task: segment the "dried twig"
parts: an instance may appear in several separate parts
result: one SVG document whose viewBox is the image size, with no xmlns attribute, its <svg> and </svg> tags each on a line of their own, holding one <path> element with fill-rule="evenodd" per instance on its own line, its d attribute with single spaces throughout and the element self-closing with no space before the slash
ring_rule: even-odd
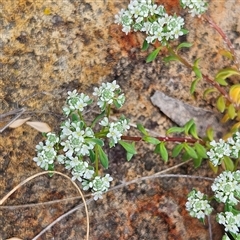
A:
<svg viewBox="0 0 240 240">
<path fill-rule="evenodd" d="M 15 121 L 27 110 L 24 108 L 22 108 L 20 109 L 13 110 L 3 114 L 0 114 L 0 119 L 4 117 L 12 115 L 17 114 L 14 118 L 9 121 L 11 122 L 9 122 L 4 126 L 0 129 L 0 133 L 1 133 Z"/>
</svg>

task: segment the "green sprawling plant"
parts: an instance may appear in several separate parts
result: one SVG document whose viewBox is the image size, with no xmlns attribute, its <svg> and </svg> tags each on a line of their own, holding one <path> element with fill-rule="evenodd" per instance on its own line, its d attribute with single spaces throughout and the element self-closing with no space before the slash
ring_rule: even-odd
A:
<svg viewBox="0 0 240 240">
<path fill-rule="evenodd" d="M 183 9 L 187 8 L 192 16 L 197 16 L 211 25 L 223 38 L 231 51 L 225 51 L 225 55 L 233 61 L 234 65 L 219 70 L 214 77 L 203 74 L 199 66 L 199 58 L 191 64 L 178 53 L 181 48 L 189 48 L 193 44 L 186 42 L 181 43 L 173 49 L 171 42 L 188 33 L 184 26 L 184 19 L 176 14 L 172 16 L 167 13 L 162 5 L 158 5 L 150 0 L 132 0 L 126 10 L 122 9 L 115 17 L 115 22 L 122 25 L 122 31 L 127 34 L 132 31 L 141 31 L 146 37 L 141 50 L 147 50 L 150 45 L 157 46 L 155 50 L 148 55 L 146 61 L 151 62 L 157 57 L 161 49 L 165 48 L 169 54 L 163 59 L 166 63 L 173 61 L 177 61 L 193 71 L 196 75 L 190 87 L 190 93 L 193 94 L 199 81 L 205 81 L 211 84 L 211 88 L 205 90 L 204 97 L 208 94 L 217 93 L 216 107 L 223 115 L 222 122 L 233 121 L 234 123 L 229 133 L 222 139 L 214 141 L 214 132 L 212 128 L 207 128 L 206 137 L 200 138 L 197 132 L 197 127 L 193 120 L 189 120 L 183 127 L 173 127 L 167 130 L 166 137 L 152 137 L 141 124 L 136 125 L 143 137 L 132 137 L 123 135 L 129 128 L 128 121 L 124 116 L 114 122 L 110 122 L 110 108 L 114 106 L 119 108 L 123 105 L 125 98 L 115 80 L 111 83 L 104 83 L 98 88 L 94 89 L 93 95 L 97 97 L 97 104 L 102 112 L 92 121 L 88 122 L 85 116 L 85 109 L 94 101 L 84 93 L 78 94 L 76 90 L 69 92 L 63 111 L 68 119 L 62 123 L 60 134 L 47 133 L 45 143 L 41 142 L 36 146 L 37 156 L 33 159 L 38 165 L 46 170 L 53 170 L 55 161 L 66 166 L 64 167 L 71 171 L 72 179 L 80 181 L 83 189 L 92 191 L 95 200 L 102 197 L 102 194 L 108 190 L 112 178 L 108 173 L 103 177 L 99 167 L 100 162 L 103 168 L 108 168 L 108 158 L 103 147 L 107 142 L 110 147 L 114 147 L 118 142 L 127 152 L 127 161 L 136 153 L 134 142 L 142 140 L 155 146 L 155 153 L 159 154 L 164 161 L 168 161 L 167 141 L 176 143 L 170 156 L 176 157 L 182 154 L 183 160 L 192 159 L 195 167 L 199 167 L 204 159 L 208 161 L 212 170 L 217 174 L 220 165 L 224 171 L 217 177 L 212 185 L 213 196 L 209 197 L 195 189 L 189 193 L 186 207 L 190 214 L 204 222 L 205 216 L 211 214 L 213 208 L 210 204 L 213 199 L 224 204 L 224 212 L 218 213 L 216 221 L 225 226 L 225 234 L 222 239 L 240 239 L 240 212 L 237 206 L 240 198 L 240 172 L 237 167 L 240 155 L 240 135 L 238 131 L 240 124 L 240 84 L 229 85 L 227 79 L 233 75 L 240 75 L 237 58 L 231 43 L 219 27 L 213 22 L 209 16 L 205 15 L 208 5 L 204 0 L 181 0 L 180 3 Z"/>
</svg>

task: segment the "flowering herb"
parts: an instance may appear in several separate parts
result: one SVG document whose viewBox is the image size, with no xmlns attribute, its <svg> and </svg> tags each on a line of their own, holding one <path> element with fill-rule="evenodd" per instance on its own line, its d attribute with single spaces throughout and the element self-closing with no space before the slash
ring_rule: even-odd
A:
<svg viewBox="0 0 240 240">
<path fill-rule="evenodd" d="M 106 170 L 109 164 L 107 155 L 103 149 L 107 139 L 110 149 L 119 143 L 127 152 L 127 161 L 136 153 L 134 145 L 123 140 L 134 141 L 142 140 L 155 146 L 155 151 L 166 163 L 168 159 L 167 142 L 177 142 L 172 152 L 172 157 L 176 157 L 182 154 L 182 159 L 193 159 L 194 167 L 199 167 L 203 160 L 208 160 L 212 169 L 217 173 L 219 164 L 225 170 L 216 178 L 212 185 L 213 197 L 208 196 L 194 189 L 188 194 L 188 199 L 186 203 L 186 208 L 191 216 L 195 217 L 204 222 L 205 217 L 211 214 L 213 210 L 211 203 L 213 199 L 224 205 L 224 211 L 217 214 L 217 222 L 223 225 L 226 232 L 222 239 L 240 239 L 240 212 L 238 208 L 240 197 L 240 170 L 237 170 L 240 153 L 240 134 L 238 130 L 240 126 L 240 83 L 229 87 L 226 79 L 234 75 L 240 75 L 240 72 L 236 69 L 237 63 L 235 53 L 230 42 L 218 26 L 208 17 L 201 16 L 207 11 L 208 3 L 203 0 L 180 0 L 181 6 L 193 16 L 198 16 L 202 18 L 218 31 L 230 49 L 230 54 L 236 66 L 220 69 L 213 79 L 209 76 L 202 73 L 199 67 L 199 59 L 196 59 L 192 65 L 178 54 L 178 50 L 185 47 L 191 47 L 191 43 L 184 42 L 179 44 L 175 50 L 170 46 L 170 42 L 189 32 L 184 29 L 184 19 L 176 14 L 170 15 L 166 12 L 163 6 L 155 4 L 153 0 L 131 0 L 126 10 L 122 9 L 115 17 L 115 22 L 122 25 L 122 31 L 127 34 L 131 31 L 140 31 L 146 36 L 142 49 L 146 51 L 149 45 L 157 42 L 162 46 L 156 48 L 147 58 L 147 62 L 153 61 L 157 57 L 161 47 L 165 47 L 169 55 L 164 58 L 164 62 L 177 61 L 193 71 L 196 77 L 191 84 L 190 93 L 194 93 L 197 83 L 203 79 L 213 87 L 204 91 L 204 95 L 214 92 L 218 92 L 216 107 L 223 114 L 223 123 L 231 119 L 236 121 L 229 132 L 227 140 L 214 140 L 214 135 L 211 128 L 207 129 L 205 138 L 201 139 L 198 135 L 196 123 L 191 119 L 183 127 L 173 127 L 168 130 L 166 137 L 151 137 L 148 132 L 140 123 L 137 127 L 143 137 L 132 137 L 123 135 L 129 128 L 129 120 L 123 116 L 114 122 L 110 121 L 110 108 L 114 106 L 119 109 L 124 103 L 125 97 L 115 79 L 112 83 L 104 83 L 99 87 L 95 87 L 93 94 L 97 99 L 97 103 L 101 112 L 90 124 L 84 119 L 85 109 L 94 101 L 84 93 L 78 94 L 76 90 L 69 92 L 63 112 L 67 118 L 61 125 L 61 130 L 59 134 L 47 133 L 45 142 L 40 142 L 36 147 L 37 155 L 34 159 L 38 166 L 47 170 L 53 170 L 56 162 L 64 165 L 66 169 L 71 171 L 72 179 L 81 182 L 83 190 L 90 190 L 93 194 L 95 200 L 102 198 L 102 194 L 108 190 L 112 177 L 108 174 L 103 176 L 99 174 L 99 162 Z M 177 136 L 168 136 L 172 134 L 177 134 Z"/>
<path fill-rule="evenodd" d="M 236 54 L 230 41 L 220 28 L 214 22 L 209 16 L 204 15 L 208 7 L 208 3 L 204 0 L 180 0 L 180 4 L 183 9 L 187 9 L 188 13 L 192 16 L 196 16 L 208 23 L 219 33 L 230 49 L 229 57 L 237 66 L 224 68 L 219 70 L 213 79 L 209 76 L 202 73 L 199 67 L 199 59 L 196 59 L 192 65 L 179 54 L 178 50 L 182 48 L 189 48 L 193 44 L 186 42 L 180 43 L 174 50 L 171 46 L 171 42 L 188 33 L 184 26 L 184 19 L 176 14 L 170 15 L 165 11 L 164 6 L 157 4 L 150 0 L 131 0 L 126 9 L 122 9 L 115 17 L 115 23 L 122 25 L 122 31 L 127 34 L 130 32 L 140 32 L 144 34 L 145 38 L 143 43 L 142 50 L 147 50 L 150 44 L 157 46 L 155 50 L 148 55 L 146 62 L 151 62 L 157 57 L 161 49 L 164 47 L 168 54 L 163 60 L 167 63 L 173 61 L 177 61 L 193 71 L 196 76 L 190 87 L 190 93 L 194 94 L 198 82 L 203 79 L 213 87 L 205 90 L 204 96 L 212 92 L 219 92 L 216 102 L 216 107 L 220 112 L 224 114 L 222 121 L 226 122 L 231 119 L 236 121 L 228 134 L 227 140 L 214 140 L 214 135 L 211 128 L 207 129 L 205 138 L 200 139 L 197 133 L 197 128 L 193 120 L 189 120 L 183 127 L 173 127 L 168 130 L 166 134 L 178 134 L 178 137 L 151 137 L 143 126 L 137 125 L 143 136 L 141 140 L 156 145 L 155 153 L 159 153 L 164 161 L 168 161 L 168 154 L 165 146 L 168 141 L 177 143 L 172 152 L 172 156 L 176 157 L 183 153 L 183 159 L 193 159 L 194 167 L 199 167 L 204 159 L 208 159 L 210 166 L 216 174 L 220 164 L 225 171 L 217 177 L 212 185 L 212 189 L 214 193 L 214 197 L 210 198 L 199 191 L 194 190 L 189 193 L 186 207 L 191 216 L 195 217 L 204 222 L 205 216 L 210 215 L 213 209 L 210 205 L 212 198 L 225 205 L 224 212 L 217 214 L 217 222 L 224 225 L 226 234 L 222 238 L 228 240 L 230 236 L 235 239 L 240 239 L 240 211 L 237 210 L 237 206 L 240 196 L 240 172 L 237 168 L 240 155 L 240 134 L 238 130 L 240 126 L 240 83 L 229 87 L 226 79 L 234 75 L 240 75 L 239 69 L 240 69 Z M 179 134 L 185 135 L 182 139 Z"/>
<path fill-rule="evenodd" d="M 102 176 L 99 175 L 99 166 L 98 162 L 100 161 L 103 167 L 107 169 L 108 167 L 108 158 L 102 147 L 104 146 L 107 139 L 110 147 L 114 147 L 121 139 L 122 134 L 129 129 L 128 120 L 123 116 L 115 122 L 111 122 L 109 119 L 110 106 L 114 105 L 119 109 L 124 103 L 125 99 L 124 95 L 121 91 L 120 87 L 115 80 L 111 83 L 104 83 L 98 88 L 94 88 L 93 95 L 97 97 L 97 105 L 100 107 L 101 113 L 90 123 L 84 120 L 84 114 L 87 107 L 93 103 L 93 100 L 88 96 L 82 93 L 78 94 L 77 90 L 69 91 L 65 106 L 63 108 L 63 112 L 67 118 L 61 125 L 61 130 L 59 134 L 51 133 L 47 133 L 45 143 L 41 142 L 36 146 L 37 156 L 33 159 L 37 164 L 37 165 L 46 170 L 53 170 L 56 162 L 65 166 L 72 174 L 72 180 L 77 180 L 81 183 L 84 190 L 92 190 L 95 200 L 102 198 L 102 194 L 108 190 L 110 183 L 113 179 L 109 174 Z M 133 145 L 125 142 L 132 154 L 134 151 Z M 94 128 L 97 122 L 100 129 L 96 132 Z"/>
</svg>

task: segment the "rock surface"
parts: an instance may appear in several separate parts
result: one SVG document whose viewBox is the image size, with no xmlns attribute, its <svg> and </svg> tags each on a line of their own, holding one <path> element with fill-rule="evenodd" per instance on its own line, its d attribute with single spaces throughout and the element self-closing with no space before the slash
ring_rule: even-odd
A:
<svg viewBox="0 0 240 240">
<path fill-rule="evenodd" d="M 127 0 L 117 1 L 66 0 L 62 1 L 26 0 L 7 0 L 0 3 L 1 29 L 0 45 L 1 49 L 0 114 L 22 107 L 27 109 L 23 116 L 33 120 L 46 122 L 52 127 L 53 131 L 57 131 L 63 117 L 61 109 L 68 91 L 73 89 L 90 94 L 93 87 L 102 82 L 116 80 L 126 94 L 126 105 L 120 110 L 115 112 L 115 116 L 126 115 L 134 123 L 139 122 L 152 131 L 161 135 L 174 124 L 151 103 L 150 98 L 156 90 L 195 106 L 211 110 L 215 102 L 214 97 L 202 100 L 202 90 L 209 86 L 204 82 L 199 83 L 196 93 L 197 102 L 189 95 L 189 86 L 192 80 L 191 72 L 177 63 L 165 65 L 160 58 L 149 64 L 144 63 L 148 53 L 139 51 L 144 39 L 142 35 L 134 33 L 126 35 L 121 32 L 121 27 L 114 23 L 114 15 L 128 4 Z M 90 239 L 164 239 L 198 239 L 204 240 L 209 239 L 209 224 L 203 225 L 188 215 L 184 207 L 187 193 L 194 187 L 209 193 L 211 181 L 196 179 L 165 177 L 146 180 L 110 191 L 98 202 L 91 201 L 88 206 L 90 217 Z M 34 179 L 22 187 L 8 199 L 0 209 L 0 239 L 6 239 L 14 236 L 24 239 L 31 239 L 59 216 L 82 203 L 77 194 L 71 183 L 59 176 L 52 177 L 41 176 Z M 35 154 L 35 145 L 43 140 L 42 135 L 26 125 L 18 128 L 5 130 L 0 136 L 0 164 L 1 168 L 0 199 L 20 182 L 32 175 L 41 171 L 32 160 Z M 185 40 L 193 43 L 191 50 L 183 51 L 183 56 L 191 62 L 201 56 L 200 66 L 207 75 L 214 76 L 218 69 L 231 63 L 219 53 L 226 47 L 221 38 L 214 30 L 197 18 L 193 19 L 180 9 L 177 0 L 158 1 L 158 3 L 164 3 L 170 13 L 176 12 L 186 17 L 186 29 L 192 29 Z M 110 167 L 108 171 L 114 178 L 113 186 L 144 176 L 149 176 L 157 172 L 169 169 L 179 163 L 181 159 L 171 159 L 166 164 L 144 143 L 137 144 L 138 154 L 132 161 L 126 163 L 124 151 L 119 147 L 109 150 Z M 224 1 L 210 1 L 209 13 L 219 26 L 225 31 L 235 47 L 237 53 L 240 57 L 240 22 L 239 18 L 240 4 L 238 0 L 228 0 Z M 86 231 L 86 216 L 83 208 L 80 209 L 57 223 L 37 239 L 84 239 Z M 174 174 L 190 174 L 213 177 L 206 163 L 201 169 L 195 170 L 191 162 L 168 171 Z M 213 240 L 221 240 L 222 228 L 214 222 L 214 215 L 211 221 Z M 57 170 L 67 173 L 61 166 L 57 166 Z M 135 133 L 134 128 L 130 134 Z"/>
</svg>

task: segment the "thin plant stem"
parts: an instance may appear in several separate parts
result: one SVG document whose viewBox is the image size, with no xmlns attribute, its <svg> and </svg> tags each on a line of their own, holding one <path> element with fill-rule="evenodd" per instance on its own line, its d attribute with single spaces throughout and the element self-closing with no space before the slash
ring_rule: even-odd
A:
<svg viewBox="0 0 240 240">
<path fill-rule="evenodd" d="M 204 141 L 200 139 L 196 139 L 183 137 L 154 137 L 160 141 L 169 142 L 175 142 L 175 143 L 179 142 L 194 143 L 198 142 L 202 144 L 203 146 L 205 143 Z M 142 137 L 123 136 L 120 138 L 123 140 L 133 141 L 137 142 L 142 141 Z"/>
<path fill-rule="evenodd" d="M 208 221 L 208 225 L 209 235 L 209 240 L 213 240 L 212 232 L 211 219 L 210 215 L 207 216 Z"/>
<path fill-rule="evenodd" d="M 98 160 L 98 152 L 96 146 L 94 147 L 95 151 L 95 175 L 98 176 L 99 165 Z"/>
<path fill-rule="evenodd" d="M 233 57 L 234 62 L 238 69 L 239 70 L 240 70 L 240 66 L 237 55 L 234 49 L 234 47 L 227 35 L 223 32 L 223 31 L 214 21 L 211 17 L 205 14 L 201 16 L 201 18 L 204 22 L 205 21 L 210 24 L 211 27 L 217 31 L 222 38 L 223 40 L 227 45 Z"/>
<path fill-rule="evenodd" d="M 204 79 L 219 91 L 219 93 L 225 97 L 228 101 L 234 105 L 235 109 L 240 109 L 240 106 L 239 106 L 234 102 L 233 101 L 225 90 L 225 89 L 221 87 L 219 83 L 211 79 L 208 75 L 204 74 L 202 74 L 203 79 Z M 180 62 L 188 68 L 192 70 L 193 68 L 193 67 L 187 60 L 182 57 L 175 51 L 169 46 L 167 46 L 168 52 L 172 55 L 176 57 Z"/>
</svg>

